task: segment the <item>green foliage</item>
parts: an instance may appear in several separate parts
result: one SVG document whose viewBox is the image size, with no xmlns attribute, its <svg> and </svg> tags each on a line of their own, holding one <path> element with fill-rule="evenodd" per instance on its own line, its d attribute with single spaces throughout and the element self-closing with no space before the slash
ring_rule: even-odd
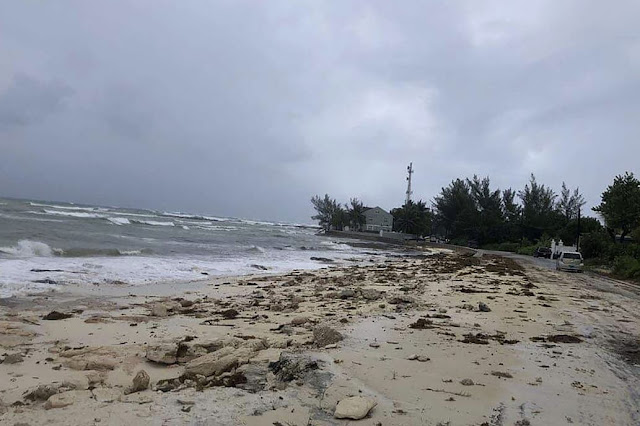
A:
<svg viewBox="0 0 640 426">
<path fill-rule="evenodd" d="M 585 259 L 592 258 L 602 258 L 606 256 L 608 248 L 611 243 L 610 239 L 606 233 L 601 231 L 597 231 L 582 235 L 580 246 L 582 254 Z"/>
<path fill-rule="evenodd" d="M 613 183 L 603 192 L 601 204 L 592 209 L 601 214 L 604 219 L 608 232 L 614 242 L 617 231 L 620 232 L 622 239 L 634 229 L 640 226 L 640 181 L 634 177 L 633 173 L 626 172 L 625 175 L 616 176 Z"/>
<path fill-rule="evenodd" d="M 529 245 L 520 247 L 520 248 L 515 252 L 519 254 L 532 256 L 536 250 L 539 246 L 539 245 L 535 244 L 537 245 Z"/>
<path fill-rule="evenodd" d="M 471 194 L 471 190 L 467 182 L 458 178 L 447 187 L 442 189 L 441 194 L 434 199 L 437 216 L 439 225 L 444 228 L 445 236 L 453 239 L 467 239 L 475 236 L 474 229 L 478 219 L 478 212 L 477 212 L 474 199 Z"/>
<path fill-rule="evenodd" d="M 366 222 L 366 218 L 364 214 L 365 210 L 364 204 L 356 198 L 352 198 L 350 201 L 350 205 L 347 207 L 347 211 L 349 224 L 353 230 L 362 230 L 363 224 L 364 226 Z"/>
<path fill-rule="evenodd" d="M 409 201 L 410 202 L 401 207 L 392 209 L 390 213 L 394 216 L 394 230 L 415 235 L 429 235 L 431 230 L 432 220 L 432 214 L 424 201 L 419 201 L 416 203 Z"/>
<path fill-rule="evenodd" d="M 517 252 L 520 247 L 520 243 L 514 242 L 503 242 L 501 243 L 497 243 L 485 244 L 482 248 L 486 250 L 493 250 L 500 251 L 513 252 L 513 253 Z"/>
<path fill-rule="evenodd" d="M 624 256 L 616 257 L 613 263 L 612 273 L 616 276 L 621 278 L 628 279 L 640 280 L 640 260 L 631 256 L 625 255 Z"/>
<path fill-rule="evenodd" d="M 341 230 L 344 224 L 348 224 L 348 215 L 341 205 L 335 199 L 331 199 L 327 193 L 323 198 L 316 196 L 312 197 L 311 201 L 317 213 L 316 215 L 312 216 L 312 220 L 317 220 L 320 226 L 322 226 L 325 230 L 329 230 L 333 227 L 335 229 Z"/>
<path fill-rule="evenodd" d="M 552 230 L 555 224 L 559 223 L 562 216 L 556 209 L 555 200 L 557 196 L 551 188 L 537 182 L 535 176 L 532 174 L 529 182 L 522 191 L 517 192 L 522 204 L 522 218 L 523 232 L 526 237 L 532 239 L 537 239 L 546 231 Z"/>
</svg>

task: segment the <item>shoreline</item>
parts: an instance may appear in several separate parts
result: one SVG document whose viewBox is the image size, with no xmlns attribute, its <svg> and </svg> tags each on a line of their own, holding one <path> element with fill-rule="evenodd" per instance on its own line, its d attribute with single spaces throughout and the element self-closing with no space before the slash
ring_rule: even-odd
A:
<svg viewBox="0 0 640 426">
<path fill-rule="evenodd" d="M 0 304 L 0 422 L 40 424 L 187 424 L 236 425 L 285 424 L 341 425 L 349 421 L 333 418 L 337 403 L 354 394 L 371 399 L 376 405 L 364 419 L 351 423 L 368 425 L 467 424 L 526 424 L 556 424 L 594 422 L 598 424 L 633 424 L 638 418 L 639 367 L 623 359 L 622 350 L 611 341 L 626 342 L 640 330 L 640 318 L 633 312 L 639 299 L 600 291 L 590 277 L 567 275 L 518 264 L 506 258 L 442 253 L 428 257 L 389 258 L 381 263 L 252 276 L 214 277 L 202 288 L 173 288 L 161 296 L 146 294 L 58 294 L 29 296 L 9 306 Z M 149 378 L 148 386 L 130 394 L 135 378 L 142 369 Z M 50 321 L 41 318 L 53 309 L 72 317 Z"/>
</svg>

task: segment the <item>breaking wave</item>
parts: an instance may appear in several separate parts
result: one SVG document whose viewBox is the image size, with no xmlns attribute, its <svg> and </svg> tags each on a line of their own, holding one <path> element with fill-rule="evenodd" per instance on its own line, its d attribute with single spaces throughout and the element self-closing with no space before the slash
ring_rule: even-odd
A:
<svg viewBox="0 0 640 426">
<path fill-rule="evenodd" d="M 101 214 L 95 213 L 81 212 L 61 211 L 44 209 L 44 212 L 48 214 L 73 217 L 80 218 L 104 218 L 105 216 Z"/>
<path fill-rule="evenodd" d="M 131 223 L 127 218 L 117 217 L 108 217 L 107 220 L 112 223 L 116 225 L 127 225 Z"/>
<path fill-rule="evenodd" d="M 54 250 L 48 245 L 42 242 L 27 240 L 20 240 L 15 246 L 9 247 L 0 247 L 0 252 L 6 254 L 18 257 L 49 257 L 54 255 Z"/>
</svg>

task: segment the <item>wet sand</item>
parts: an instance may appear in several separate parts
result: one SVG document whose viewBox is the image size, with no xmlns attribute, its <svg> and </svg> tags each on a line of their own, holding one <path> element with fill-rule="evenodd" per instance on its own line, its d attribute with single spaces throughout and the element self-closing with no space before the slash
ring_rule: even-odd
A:
<svg viewBox="0 0 640 426">
<path fill-rule="evenodd" d="M 253 425 L 536 425 L 640 425 L 640 317 L 636 291 L 617 291 L 598 277 L 549 271 L 496 256 L 473 257 L 449 252 L 424 258 L 396 259 L 381 263 L 268 276 L 214 278 L 205 284 L 136 288 L 92 289 L 3 300 L 0 312 L 0 423 L 92 425 L 149 424 Z M 362 396 L 376 404 L 362 420 L 335 419 L 336 404 L 349 396 Z M 71 317 L 54 320 L 42 319 L 53 310 Z"/>
</svg>

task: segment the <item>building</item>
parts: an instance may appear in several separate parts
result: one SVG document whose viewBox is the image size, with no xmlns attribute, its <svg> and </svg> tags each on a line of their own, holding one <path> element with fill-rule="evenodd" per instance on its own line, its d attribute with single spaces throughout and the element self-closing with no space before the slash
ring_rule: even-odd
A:
<svg viewBox="0 0 640 426">
<path fill-rule="evenodd" d="M 374 231 L 376 232 L 381 230 L 386 231 L 392 231 L 393 223 L 393 217 L 391 214 L 379 207 L 375 207 L 373 208 L 367 208 L 364 212 L 365 219 L 364 230 L 367 231 Z"/>
</svg>

